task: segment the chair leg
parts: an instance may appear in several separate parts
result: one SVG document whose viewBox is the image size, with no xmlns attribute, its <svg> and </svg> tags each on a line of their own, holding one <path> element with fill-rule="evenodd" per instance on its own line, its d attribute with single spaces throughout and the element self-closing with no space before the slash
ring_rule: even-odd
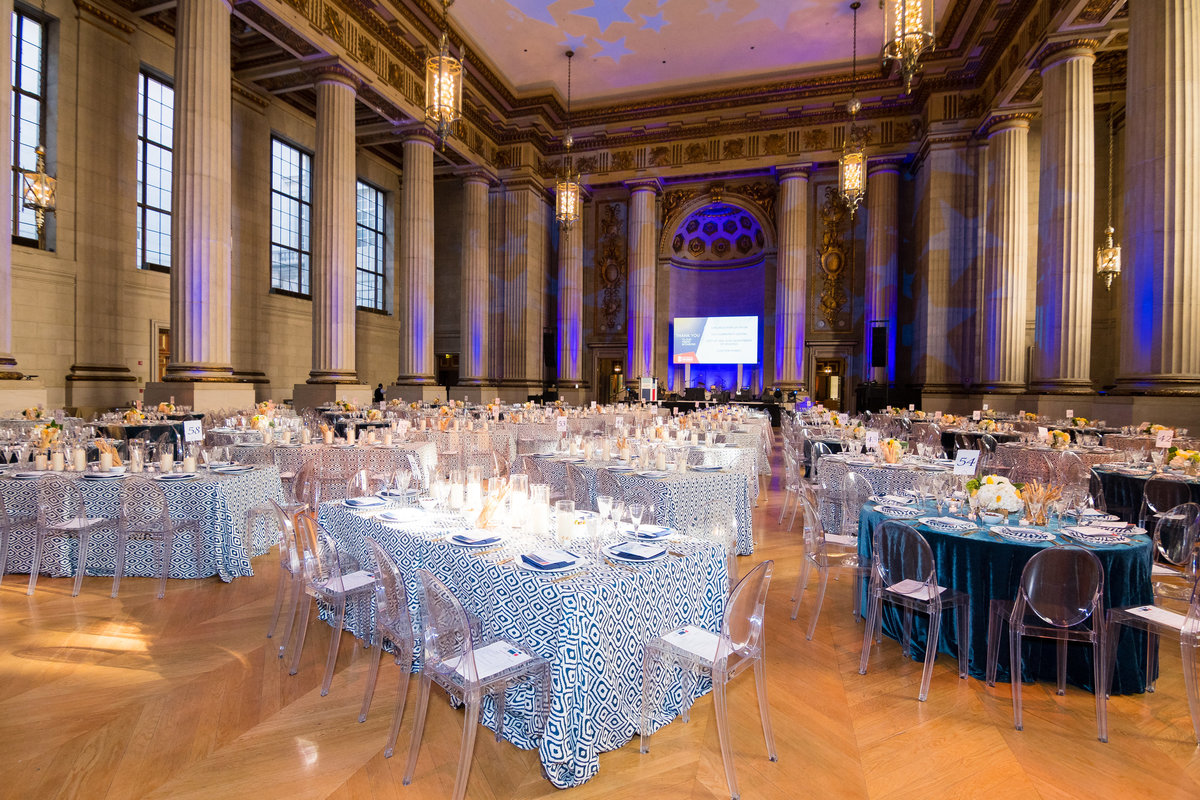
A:
<svg viewBox="0 0 1200 800">
<path fill-rule="evenodd" d="M 466 709 L 463 722 L 464 728 L 453 796 L 453 800 L 463 800 L 466 790 L 473 758 L 473 752 L 476 735 L 479 726 L 480 700 L 479 696 L 467 697 L 466 704 Z"/>
<path fill-rule="evenodd" d="M 403 717 L 407 693 L 411 675 L 412 661 L 411 650 L 406 658 L 398 659 L 397 663 L 401 666 L 398 693 L 388 740 L 385 749 L 385 758 L 392 757 Z"/>
<path fill-rule="evenodd" d="M 494 694 L 495 711 L 496 721 L 495 741 L 500 743 L 503 739 L 505 703 L 506 698 L 504 689 L 502 686 L 499 691 Z"/>
<path fill-rule="evenodd" d="M 791 491 L 785 491 L 778 521 L 778 524 L 782 524 L 782 521 L 786 513 L 791 495 Z"/>
<path fill-rule="evenodd" d="M 726 676 L 713 672 L 713 693 L 718 736 L 728 788 L 730 793 L 731 800 L 739 800 L 740 796 L 738 789 L 732 751 L 731 734 L 729 727 Z"/>
<path fill-rule="evenodd" d="M 171 532 L 166 532 L 163 537 L 162 546 L 162 567 L 160 575 L 157 598 L 162 600 L 165 596 L 165 590 L 170 569 L 170 565 L 173 552 L 173 543 L 174 537 Z"/>
<path fill-rule="evenodd" d="M 1182 638 L 1181 642 L 1182 660 L 1185 687 L 1195 736 L 1198 745 L 1200 745 L 1200 652 L 1196 645 Z"/>
<path fill-rule="evenodd" d="M 998 668 L 999 646 L 999 638 L 1003 623 L 1002 615 L 994 604 L 989 604 L 987 642 L 988 650 L 985 681 L 988 686 L 995 686 L 996 676 Z"/>
<path fill-rule="evenodd" d="M 654 673 L 653 660 L 657 654 L 655 650 L 648 646 L 645 650 L 643 660 L 643 680 L 641 704 L 640 725 L 640 735 L 639 750 L 643 755 L 649 752 L 651 705 L 652 694 L 655 686 L 653 681 Z M 686 694 L 683 699 L 685 705 L 687 701 Z"/>
<path fill-rule="evenodd" d="M 365 684 L 364 697 L 358 720 L 361 723 L 365 722 L 369 711 L 376 683 L 381 659 L 383 635 L 381 631 L 376 631 L 371 652 L 368 657 L 368 672 Z"/>
<path fill-rule="evenodd" d="M 954 611 L 958 627 L 958 650 L 959 672 L 960 680 L 968 678 L 971 644 L 971 618 L 969 606 L 964 604 L 956 607 Z"/>
<path fill-rule="evenodd" d="M 809 572 L 811 567 L 811 562 L 806 555 L 802 563 L 800 572 L 792 594 L 793 608 L 791 616 L 792 621 L 796 619 L 801 602 L 803 594 L 807 586 Z"/>
<path fill-rule="evenodd" d="M 1014 719 L 1014 726 L 1016 730 L 1023 730 L 1021 689 L 1022 691 L 1021 646 L 1021 635 L 1018 629 L 1010 625 L 1009 637 L 1010 651 L 1011 692 L 1012 696 Z"/>
<path fill-rule="evenodd" d="M 288 588 L 287 583 L 290 576 L 289 573 L 281 568 L 279 576 L 272 615 L 267 634 L 267 638 L 272 638 L 278 623 L 284 603 L 284 599 Z"/>
<path fill-rule="evenodd" d="M 1068 651 L 1068 641 L 1060 638 L 1057 642 L 1056 654 L 1057 682 L 1056 691 L 1059 696 L 1065 695 Z"/>
<path fill-rule="evenodd" d="M 6 572 L 6 567 L 8 551 L 9 537 L 9 532 L 8 527 L 0 528 L 0 584 L 2 584 L 3 578 Z"/>
<path fill-rule="evenodd" d="M 402 783 L 406 786 L 410 784 L 415 770 L 427 714 L 431 681 L 429 677 L 421 672 L 417 704 L 415 712 L 414 723 L 408 761 Z"/>
<path fill-rule="evenodd" d="M 290 676 L 297 673 L 307 629 L 312 604 L 316 600 L 310 600 L 305 602 L 300 612 L 295 633 L 296 641 L 293 653 L 292 662 L 289 671 Z"/>
<path fill-rule="evenodd" d="M 40 531 L 35 536 L 35 544 L 30 572 L 30 576 L 27 591 L 27 595 L 33 595 L 43 560 L 43 551 L 45 548 L 45 538 Z"/>
<path fill-rule="evenodd" d="M 293 575 L 291 578 L 289 609 L 286 622 L 283 631 L 283 637 L 278 650 L 278 658 L 284 658 L 289 643 L 295 634 L 295 626 L 296 614 L 303 592 L 302 577 Z"/>
<path fill-rule="evenodd" d="M 87 554 L 90 541 L 90 532 L 85 530 L 80 530 L 78 537 L 77 561 L 75 579 L 73 584 L 72 597 L 78 596 L 81 590 L 83 577 L 85 573 Z"/>
<path fill-rule="evenodd" d="M 860 663 L 859 674 L 866 674 L 871 647 L 874 637 L 876 625 L 880 615 L 880 607 L 882 600 L 872 592 L 868 600 L 868 615 L 864 635 L 864 640 Z"/>
<path fill-rule="evenodd" d="M 806 634 L 806 639 L 811 641 L 814 635 L 823 601 L 826 592 L 829 570 L 828 566 L 818 566 L 819 574 L 819 586 L 809 625 Z"/>
<path fill-rule="evenodd" d="M 126 534 L 119 529 L 116 535 L 115 563 L 112 589 L 110 597 L 114 599 L 118 597 L 119 587 L 123 574 L 126 555 L 125 551 L 128 544 L 128 539 Z"/>
<path fill-rule="evenodd" d="M 765 659 L 760 656 L 755 662 L 754 673 L 759 704 L 760 716 L 763 726 L 764 737 L 769 758 L 772 762 L 776 762 L 778 758 L 770 718 L 765 671 Z"/>
<path fill-rule="evenodd" d="M 327 696 L 330 687 L 335 666 L 342 632 L 346 609 L 346 598 L 342 597 L 339 602 L 331 635 L 331 640 L 321 692 L 321 696 Z"/>
<path fill-rule="evenodd" d="M 1156 688 L 1158 669 L 1159 636 L 1153 631 L 1149 629 L 1146 634 L 1147 642 L 1147 661 L 1146 686 L 1148 692 L 1154 692 Z"/>
<path fill-rule="evenodd" d="M 1093 665 L 1098 733 L 1099 742 L 1108 742 L 1107 715 L 1107 701 L 1106 672 L 1104 663 L 1105 643 L 1105 631 L 1103 623 L 1099 621 L 1094 621 L 1096 628 L 1096 638 L 1093 644 Z"/>
</svg>

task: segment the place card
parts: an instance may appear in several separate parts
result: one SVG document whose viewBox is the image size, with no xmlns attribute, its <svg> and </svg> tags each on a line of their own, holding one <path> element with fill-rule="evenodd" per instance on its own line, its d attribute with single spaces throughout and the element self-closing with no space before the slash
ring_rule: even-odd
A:
<svg viewBox="0 0 1200 800">
<path fill-rule="evenodd" d="M 981 421 L 982 412 L 979 410 L 974 410 L 972 413 L 972 417 L 973 421 Z"/>
<path fill-rule="evenodd" d="M 504 641 L 497 641 L 473 651 L 476 668 L 477 677 L 482 680 L 497 674 L 531 659 L 531 657 Z M 461 662 L 454 670 L 465 678 L 466 674 Z"/>
<path fill-rule="evenodd" d="M 1184 615 L 1154 606 L 1143 606 L 1125 609 L 1127 613 L 1164 625 L 1177 629 L 1181 629 L 1186 619 Z"/>
</svg>

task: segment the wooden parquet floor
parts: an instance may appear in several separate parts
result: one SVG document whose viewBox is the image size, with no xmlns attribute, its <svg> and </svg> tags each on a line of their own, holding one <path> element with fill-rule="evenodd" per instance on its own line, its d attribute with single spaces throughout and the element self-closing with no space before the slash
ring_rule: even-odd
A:
<svg viewBox="0 0 1200 800">
<path fill-rule="evenodd" d="M 67 579 L 40 579 L 36 596 L 27 599 L 20 576 L 9 576 L 0 590 L 0 798 L 337 798 L 417 800 L 450 796 L 462 717 L 435 695 L 417 773 L 409 788 L 401 784 L 415 692 L 411 693 L 396 757 L 384 759 L 383 748 L 400 675 L 385 659 L 370 718 L 356 722 L 366 671 L 365 653 L 346 636 L 330 695 L 318 695 L 329 629 L 313 626 L 299 674 L 291 678 L 275 654 L 277 641 L 264 638 L 278 573 L 274 556 L 256 560 L 257 577 L 235 581 L 171 581 L 165 600 L 155 600 L 152 579 L 126 579 L 119 600 L 110 600 L 108 579 L 86 579 L 81 597 L 72 599 Z M 1013 730 L 1008 686 L 958 680 L 951 658 L 938 659 L 928 702 L 916 701 L 921 665 L 905 660 L 891 639 L 875 649 L 867 676 L 857 674 L 862 628 L 851 615 L 850 580 L 832 581 L 814 641 L 803 638 L 808 605 L 795 623 L 789 619 L 791 595 L 801 556 L 798 533 L 783 532 L 775 522 L 782 496 L 776 484 L 755 515 L 760 551 L 743 560 L 743 572 L 763 557 L 777 561 L 767 616 L 769 694 L 780 760 L 767 761 L 749 675 L 730 688 L 737 768 L 744 798 L 1200 798 L 1200 752 L 1192 738 L 1177 649 L 1164 646 L 1159 691 L 1110 701 L 1110 744 L 1096 741 L 1093 697 L 1076 689 L 1059 698 L 1050 685 L 1026 686 L 1026 730 Z M 727 798 L 710 698 L 695 705 L 690 724 L 677 721 L 654 736 L 650 755 L 638 754 L 637 740 L 600 757 L 600 774 L 568 795 L 575 799 Z M 518 750 L 479 731 L 468 797 L 483 800 L 564 796 L 541 777 L 535 753 Z"/>
</svg>

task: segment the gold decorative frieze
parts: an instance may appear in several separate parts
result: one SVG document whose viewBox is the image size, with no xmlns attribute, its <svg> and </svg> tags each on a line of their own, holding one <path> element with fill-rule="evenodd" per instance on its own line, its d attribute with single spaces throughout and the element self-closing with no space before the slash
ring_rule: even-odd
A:
<svg viewBox="0 0 1200 800">
<path fill-rule="evenodd" d="M 835 186 L 827 186 L 825 190 L 825 200 L 820 209 L 822 240 L 819 252 L 819 266 L 821 274 L 821 289 L 819 299 L 819 311 L 824 322 L 831 329 L 845 327 L 842 311 L 848 301 L 845 288 L 848 272 L 846 268 L 848 255 L 842 230 L 847 214 L 845 205 L 837 195 Z"/>
<path fill-rule="evenodd" d="M 610 202 L 601 205 L 598 216 L 596 250 L 596 283 L 598 296 L 596 305 L 595 328 L 599 334 L 621 334 L 625 329 L 625 292 L 628 269 L 627 234 L 627 205 L 622 202 Z"/>
</svg>

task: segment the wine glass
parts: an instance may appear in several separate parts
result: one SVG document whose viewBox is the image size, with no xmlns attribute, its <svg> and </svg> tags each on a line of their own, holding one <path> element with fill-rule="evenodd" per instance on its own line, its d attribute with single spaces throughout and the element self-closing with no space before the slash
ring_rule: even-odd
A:
<svg viewBox="0 0 1200 800">
<path fill-rule="evenodd" d="M 1155 447 L 1150 453 L 1150 457 L 1154 465 L 1155 472 L 1161 472 L 1163 467 L 1165 452 L 1162 448 Z"/>
<path fill-rule="evenodd" d="M 596 500 L 598 512 L 602 521 L 608 519 L 612 511 L 614 499 L 612 496 L 602 495 L 597 495 Z"/>
<path fill-rule="evenodd" d="M 639 529 L 646 509 L 643 505 L 634 503 L 628 505 L 628 510 L 633 528 L 633 534 L 636 539 L 639 535 Z"/>
</svg>

